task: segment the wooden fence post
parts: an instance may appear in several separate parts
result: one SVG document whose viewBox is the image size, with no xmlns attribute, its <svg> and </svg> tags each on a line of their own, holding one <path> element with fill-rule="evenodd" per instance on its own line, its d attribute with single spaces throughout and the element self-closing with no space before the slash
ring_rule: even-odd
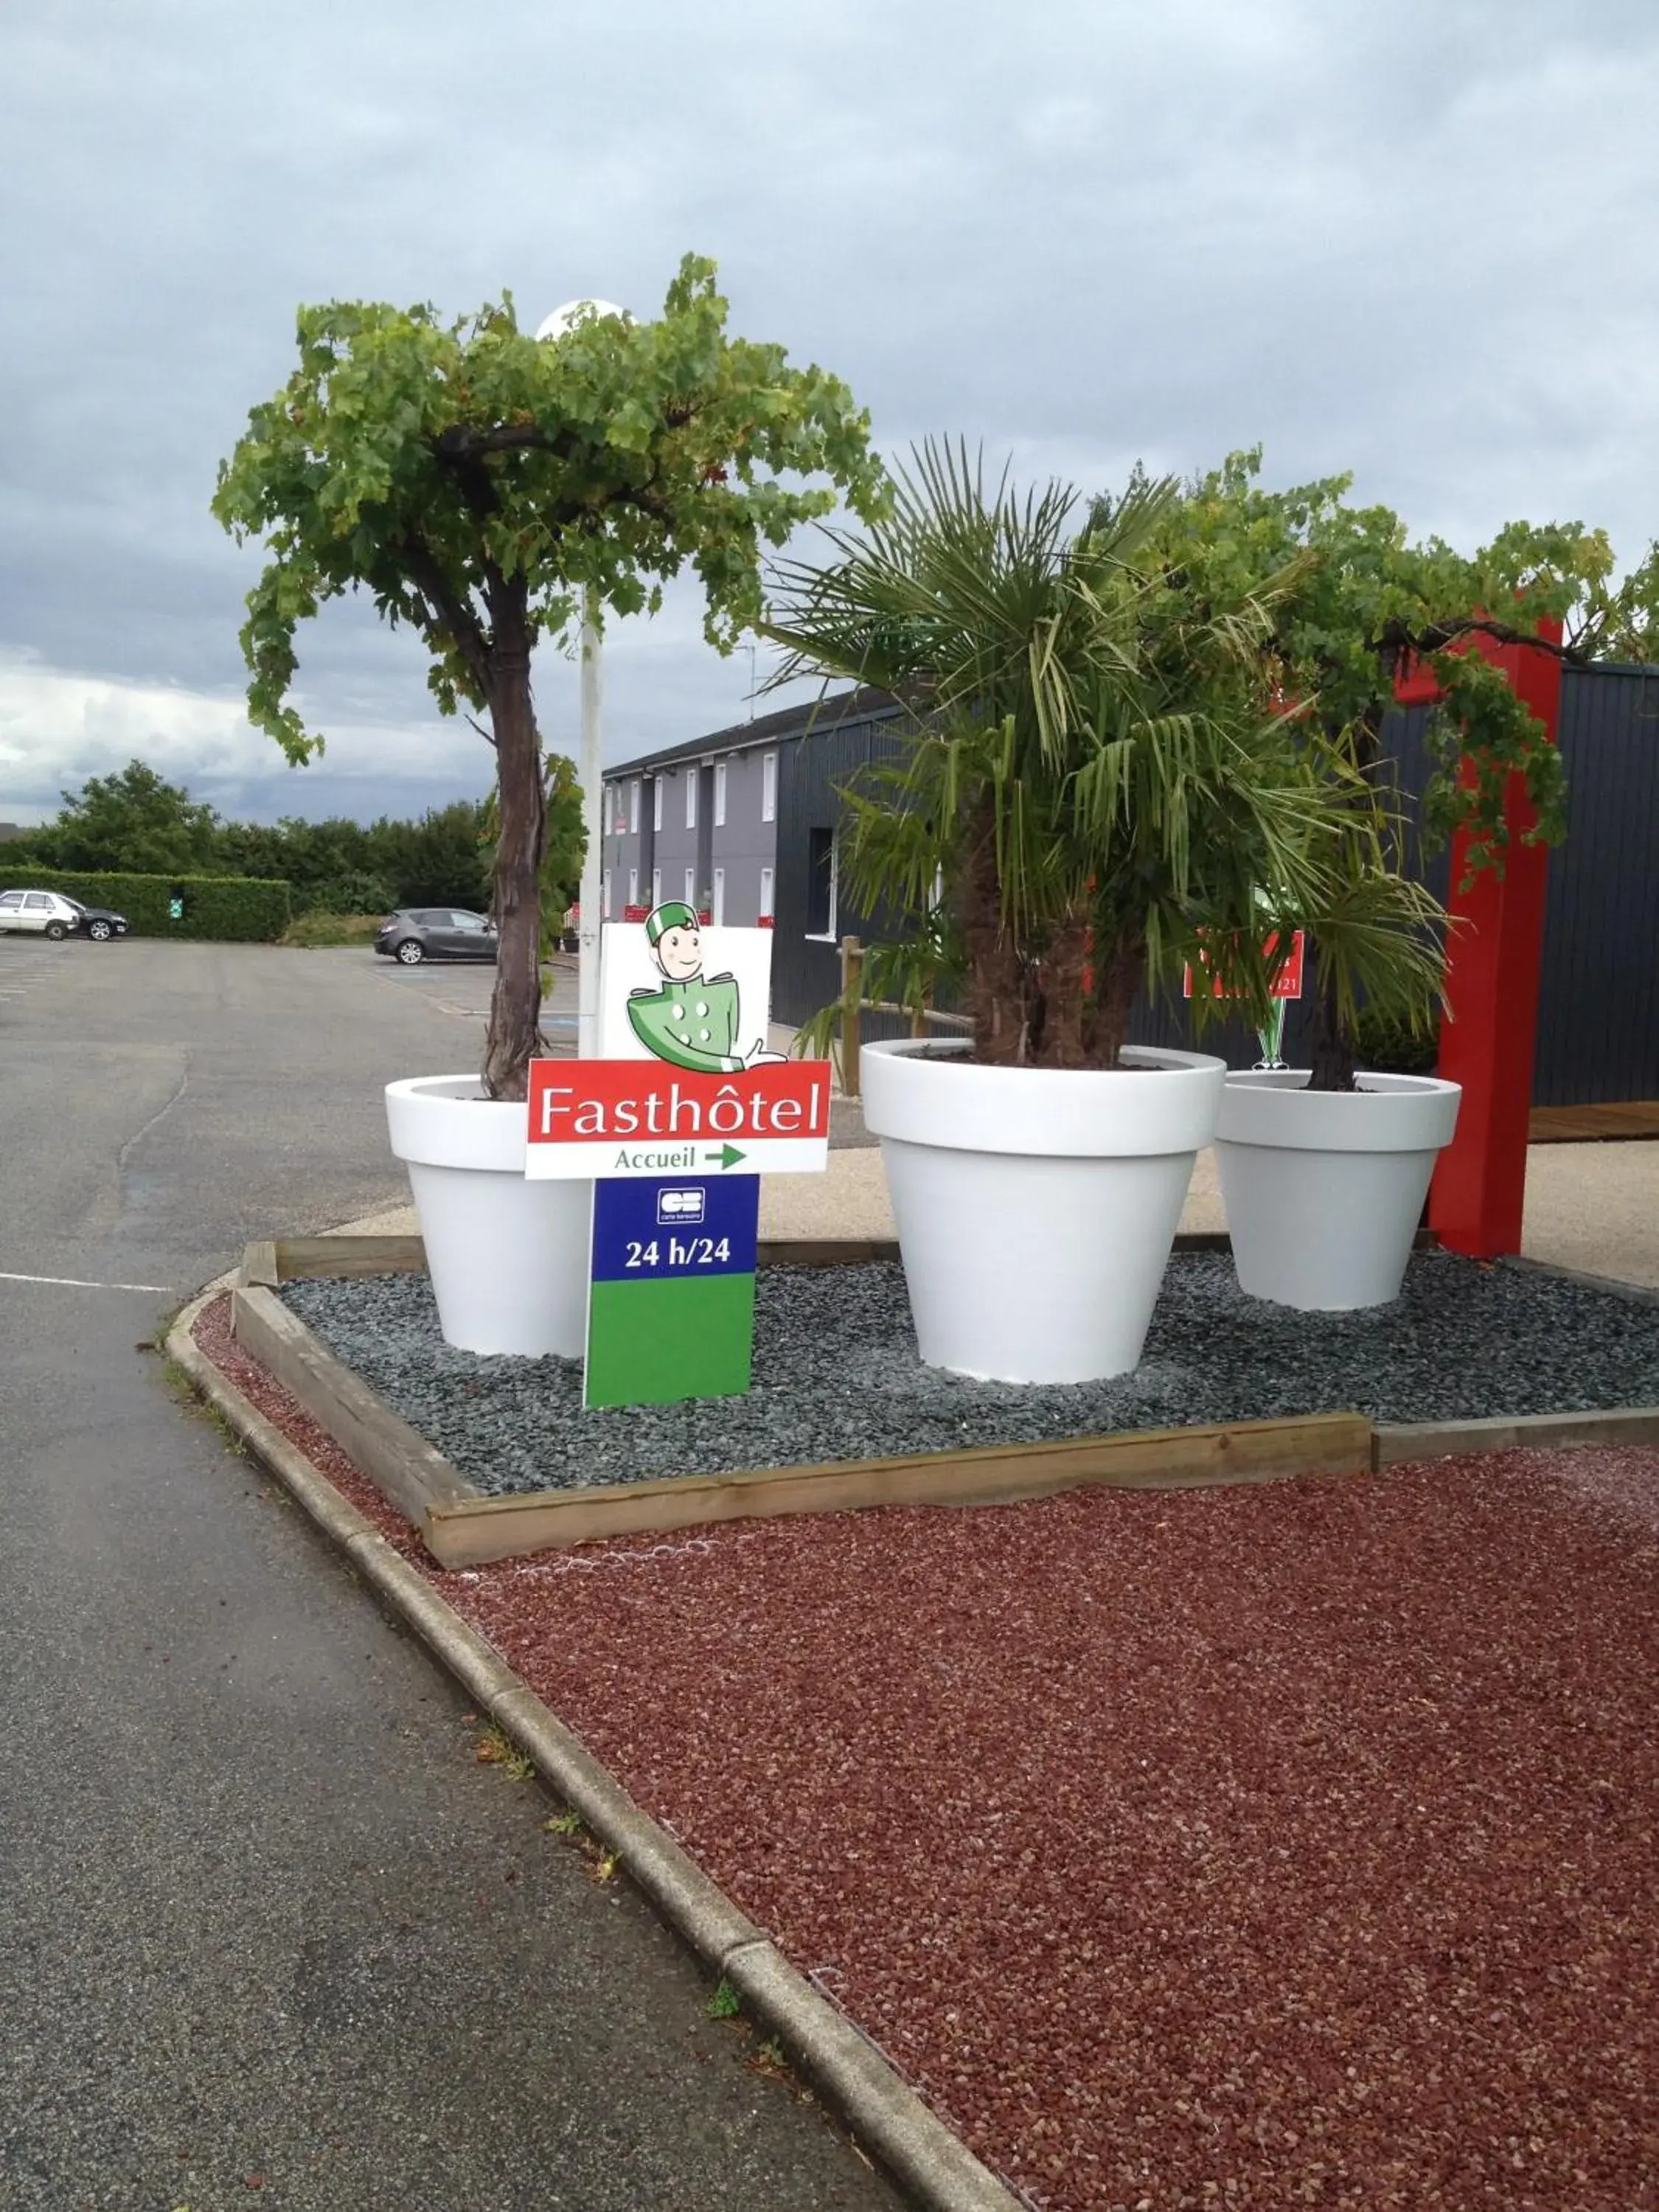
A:
<svg viewBox="0 0 1659 2212">
<path fill-rule="evenodd" d="M 852 1099 L 860 1097 L 860 1050 L 861 1033 L 860 1000 L 863 948 L 859 938 L 848 934 L 842 939 L 841 954 L 842 994 L 842 1084 L 844 1095 Z"/>
</svg>

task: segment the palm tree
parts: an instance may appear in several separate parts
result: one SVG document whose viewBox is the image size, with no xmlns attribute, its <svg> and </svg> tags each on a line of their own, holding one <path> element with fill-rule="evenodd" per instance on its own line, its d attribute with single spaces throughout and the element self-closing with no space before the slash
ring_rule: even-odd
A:
<svg viewBox="0 0 1659 2212">
<path fill-rule="evenodd" d="M 1135 475 L 1121 497 L 1087 509 L 1066 484 L 1018 493 L 1006 470 L 991 488 L 966 448 L 927 443 L 897 475 L 891 514 L 862 538 L 830 531 L 833 560 L 781 567 L 764 633 L 786 649 L 775 684 L 810 674 L 881 687 L 912 710 L 902 760 L 848 789 L 844 869 L 854 900 L 899 925 L 892 942 L 872 949 L 865 982 L 872 994 L 921 1006 L 941 981 L 960 985 L 972 1018 L 972 1057 L 985 1064 L 1100 1069 L 1118 1066 L 1133 1000 L 1145 984 L 1173 989 L 1188 963 L 1206 963 L 1229 999 L 1264 1017 L 1279 959 L 1273 925 L 1318 914 L 1334 989 L 1352 1006 L 1373 987 L 1410 994 L 1434 988 L 1433 902 L 1388 866 L 1389 823 L 1374 793 L 1333 753 L 1310 716 L 1274 709 L 1265 652 L 1275 598 L 1294 580 L 1293 568 L 1224 606 L 1200 604 L 1159 550 L 1182 495 L 1176 483 Z M 1193 1011 L 1201 1026 L 1217 1003 L 1199 993 Z"/>
</svg>

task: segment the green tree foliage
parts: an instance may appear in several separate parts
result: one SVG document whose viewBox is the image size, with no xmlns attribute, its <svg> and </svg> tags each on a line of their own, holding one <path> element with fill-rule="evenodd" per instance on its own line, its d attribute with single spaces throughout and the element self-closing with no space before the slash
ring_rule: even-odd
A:
<svg viewBox="0 0 1659 2212">
<path fill-rule="evenodd" d="M 381 817 L 368 826 L 342 817 L 311 821 L 289 816 L 275 826 L 227 823 L 222 840 L 227 860 L 249 875 L 283 875 L 294 884 L 296 913 L 373 911 L 383 905 L 447 903 L 483 910 L 489 897 L 487 860 L 480 847 L 484 809 L 477 803 L 462 800 L 428 811 L 418 820 Z"/>
<path fill-rule="evenodd" d="M 1284 885 L 1301 905 L 1320 906 L 1381 831 L 1362 785 L 1331 803 L 1342 769 L 1272 702 L 1264 654 L 1281 578 L 1226 595 L 1176 591 L 1158 555 L 1182 502 L 1176 485 L 1140 480 L 1082 520 L 1079 495 L 1064 484 L 1020 495 L 1005 478 L 989 491 L 966 453 L 927 447 L 900 484 L 893 514 L 864 539 L 832 532 L 836 561 L 786 569 L 772 635 L 789 653 L 776 681 L 813 672 L 880 685 L 915 708 L 917 718 L 903 762 L 848 792 L 847 875 L 854 896 L 906 924 L 870 968 L 872 995 L 920 998 L 939 975 L 965 981 L 978 1060 L 1061 1067 L 1115 1066 L 1135 994 L 1146 981 L 1176 988 L 1183 966 L 1203 957 L 1232 993 L 1264 1015 L 1275 969 L 1258 912 L 1262 884 Z M 1357 966 L 1420 963 L 1425 901 L 1402 884 L 1388 911 L 1376 902 L 1366 945 L 1346 939 Z M 1216 1010 L 1203 994 L 1194 1003 L 1200 1023 Z"/>
<path fill-rule="evenodd" d="M 1488 545 L 1467 556 L 1436 538 L 1413 542 L 1403 521 L 1386 507 L 1351 505 L 1346 475 L 1275 492 L 1260 485 L 1260 450 L 1233 454 L 1171 511 L 1159 543 L 1169 592 L 1178 607 L 1196 597 L 1224 606 L 1251 592 L 1264 597 L 1272 621 L 1261 653 L 1282 696 L 1325 740 L 1325 759 L 1376 788 L 1380 769 L 1380 732 L 1399 677 L 1418 665 L 1431 670 L 1444 696 L 1428 732 L 1436 770 L 1425 795 L 1422 821 L 1431 841 L 1466 830 L 1468 868 L 1501 867 L 1509 834 L 1504 809 L 1512 779 L 1518 777 L 1536 813 L 1528 841 L 1556 842 L 1565 835 L 1566 796 L 1560 757 L 1501 672 L 1479 648 L 1536 641 L 1540 621 L 1562 623 L 1561 657 L 1571 661 L 1645 656 L 1659 641 L 1659 547 L 1620 582 L 1606 533 L 1579 525 L 1508 524 Z M 1393 896 L 1374 869 L 1390 874 L 1401 866 L 1398 825 L 1389 822 L 1380 847 L 1355 847 L 1359 869 L 1326 915 L 1289 915 L 1316 928 L 1315 1085 L 1351 1088 L 1355 1061 L 1355 1000 L 1341 974 L 1341 930 L 1362 927 L 1368 910 Z M 1432 1020 L 1432 993 L 1414 1006 L 1389 1006 L 1385 1015 L 1423 1031 Z"/>
<path fill-rule="evenodd" d="M 486 826 L 489 802 L 458 801 L 428 811 L 417 821 L 377 820 L 366 833 L 361 866 L 392 885 L 397 904 L 449 904 L 487 913 L 490 903 L 490 858 Z"/>
<path fill-rule="evenodd" d="M 218 864 L 220 823 L 212 807 L 191 800 L 184 787 L 168 783 L 143 763 L 135 758 L 122 771 L 89 779 L 78 793 L 65 792 L 58 817 L 24 840 L 28 851 L 46 866 L 83 872 L 121 870 L 161 874 L 205 872 Z"/>
<path fill-rule="evenodd" d="M 66 867 L 182 876 L 197 872 L 283 883 L 295 913 L 374 913 L 404 904 L 449 904 L 487 911 L 489 896 L 489 803 L 459 800 L 410 820 L 383 817 L 368 826 L 343 817 L 313 822 L 290 816 L 273 824 L 222 820 L 181 787 L 162 784 L 144 764 L 135 761 L 120 776 L 93 780 L 79 793 L 66 793 L 59 816 L 4 848 L 9 873 Z M 190 824 L 194 857 L 186 866 L 174 865 L 181 844 L 158 831 L 157 822 Z M 110 801 L 111 787 L 138 793 L 144 804 L 131 806 Z M 568 820 L 559 850 L 568 855 Z M 90 820 L 98 826 L 95 838 L 81 826 Z M 577 835 L 580 841 L 580 799 L 575 800 Z"/>
<path fill-rule="evenodd" d="M 441 711 L 488 710 L 500 798 L 494 905 L 501 948 L 482 1073 L 489 1096 L 520 1098 L 538 1038 L 540 901 L 547 798 L 531 689 L 531 653 L 538 641 L 568 641 L 586 593 L 601 615 L 654 610 L 664 580 L 689 568 L 702 581 L 708 640 L 725 652 L 762 613 L 760 552 L 843 498 L 860 514 L 878 512 L 884 489 L 865 416 L 842 382 L 816 368 L 791 368 L 781 347 L 730 337 L 712 263 L 687 257 L 655 321 L 589 313 L 555 343 L 520 332 L 510 299 L 448 324 L 432 310 L 356 302 L 301 310 L 298 368 L 283 391 L 252 412 L 248 431 L 221 471 L 214 512 L 238 538 L 264 538 L 268 564 L 250 594 L 242 643 L 251 673 L 249 714 L 298 761 L 317 747 L 291 702 L 297 624 L 347 589 L 366 588 L 384 619 L 414 628 L 429 653 L 428 683 Z"/>
</svg>

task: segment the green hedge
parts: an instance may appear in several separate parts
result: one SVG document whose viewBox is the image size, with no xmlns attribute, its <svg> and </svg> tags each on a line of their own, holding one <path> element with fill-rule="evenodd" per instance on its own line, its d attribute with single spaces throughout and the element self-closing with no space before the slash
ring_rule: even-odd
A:
<svg viewBox="0 0 1659 2212">
<path fill-rule="evenodd" d="M 135 935 L 221 941 L 270 942 L 280 937 L 290 920 L 290 885 L 285 880 L 199 876 L 170 877 L 136 873 L 101 873 L 47 870 L 25 865 L 14 881 L 6 875 L 4 848 L 0 847 L 0 888 L 33 888 L 59 891 L 88 905 L 100 905 L 125 915 Z M 183 917 L 172 919 L 169 902 L 182 894 Z"/>
</svg>

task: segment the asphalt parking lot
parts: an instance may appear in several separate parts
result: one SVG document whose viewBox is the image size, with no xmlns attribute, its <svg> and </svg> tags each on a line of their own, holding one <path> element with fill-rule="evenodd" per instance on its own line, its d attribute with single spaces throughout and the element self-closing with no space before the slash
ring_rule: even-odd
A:
<svg viewBox="0 0 1659 2212">
<path fill-rule="evenodd" d="M 476 1730 L 447 1685 L 276 1493 L 170 1396 L 148 1339 L 183 1295 L 231 1263 L 246 1238 L 321 1228 L 400 1200 L 407 1188 L 386 1147 L 380 1088 L 395 1077 L 473 1066 L 493 970 L 447 965 L 402 970 L 368 952 L 150 943 L 56 945 L 0 938 L 0 1596 L 8 1689 L 0 1825 L 0 2203 L 48 2211 L 216 2212 L 233 2203 L 344 2212 L 379 2207 L 751 2212 L 891 2206 L 893 2197 L 816 2112 L 747 2070 L 738 2036 L 706 2015 L 701 1973 L 624 1886 L 593 1884 L 578 1855 L 543 1831 L 546 1801 L 474 1759 Z"/>
</svg>

